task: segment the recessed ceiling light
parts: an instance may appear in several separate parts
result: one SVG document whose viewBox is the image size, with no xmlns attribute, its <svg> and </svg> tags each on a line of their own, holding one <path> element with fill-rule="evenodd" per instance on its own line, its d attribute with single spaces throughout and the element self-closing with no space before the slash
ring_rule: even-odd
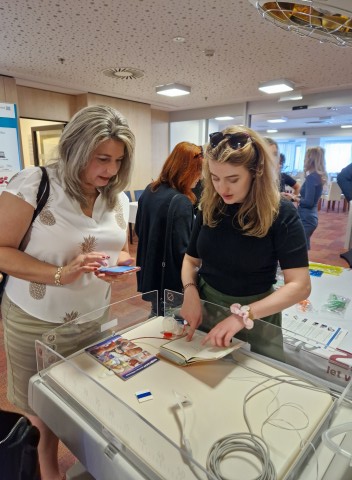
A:
<svg viewBox="0 0 352 480">
<path fill-rule="evenodd" d="M 220 121 L 232 120 L 235 118 L 231 116 L 224 116 L 222 117 L 215 117 L 215 120 Z"/>
<path fill-rule="evenodd" d="M 341 128 L 345 129 L 352 128 L 352 124 L 348 124 L 344 125 L 341 125 Z"/>
<path fill-rule="evenodd" d="M 268 133 L 276 133 L 279 131 L 276 129 L 269 129 L 265 131 Z"/>
<path fill-rule="evenodd" d="M 267 120 L 268 123 L 284 123 L 288 120 L 287 119 L 283 117 L 281 118 Z"/>
<path fill-rule="evenodd" d="M 172 84 L 161 85 L 156 87 L 156 93 L 163 95 L 172 97 L 185 95 L 190 94 L 191 90 L 191 88 L 177 83 L 170 83 Z"/>
<path fill-rule="evenodd" d="M 280 102 L 285 101 L 290 101 L 301 100 L 303 97 L 302 93 L 299 91 L 292 91 L 294 92 L 289 92 L 281 96 L 278 101 Z"/>
<path fill-rule="evenodd" d="M 294 83 L 288 80 L 284 79 L 279 79 L 281 80 L 274 80 L 260 83 L 258 89 L 263 92 L 268 94 L 281 93 L 291 91 L 294 89 Z"/>
</svg>

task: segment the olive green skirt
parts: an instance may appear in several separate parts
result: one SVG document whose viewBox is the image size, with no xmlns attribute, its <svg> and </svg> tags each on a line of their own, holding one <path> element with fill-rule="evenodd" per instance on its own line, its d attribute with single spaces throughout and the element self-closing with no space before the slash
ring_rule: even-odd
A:
<svg viewBox="0 0 352 480">
<path fill-rule="evenodd" d="M 246 329 L 241 330 L 235 337 L 244 341 L 251 345 L 251 351 L 261 354 L 285 363 L 285 357 L 283 349 L 283 340 L 281 326 L 281 312 L 265 317 L 259 321 L 254 321 L 254 328 L 250 330 Z M 206 283 L 204 279 L 200 277 L 199 284 L 199 290 L 200 298 L 206 302 L 203 308 L 203 317 L 201 329 L 207 332 L 211 330 L 215 325 L 231 314 L 229 307 L 234 303 L 238 303 L 242 305 L 247 305 L 264 298 L 271 294 L 275 290 L 272 288 L 266 292 L 261 294 L 241 297 L 223 294 Z"/>
</svg>

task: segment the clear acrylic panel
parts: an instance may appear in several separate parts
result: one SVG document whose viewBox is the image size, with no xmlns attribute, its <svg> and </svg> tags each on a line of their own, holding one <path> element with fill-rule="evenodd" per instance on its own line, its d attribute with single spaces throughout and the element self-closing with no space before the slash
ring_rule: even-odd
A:
<svg viewBox="0 0 352 480">
<path fill-rule="evenodd" d="M 352 456 L 352 395 L 349 377 L 350 367 L 338 362 L 339 351 L 331 347 L 328 352 L 324 344 L 312 344 L 311 339 L 297 338 L 296 332 L 274 326 L 256 319 L 254 330 L 242 332 L 243 347 L 219 361 L 179 368 L 167 361 L 161 361 L 124 382 L 108 375 L 100 364 L 87 357 L 84 348 L 118 332 L 157 355 L 158 348 L 168 340 L 163 339 L 164 318 L 158 317 L 158 292 L 150 292 L 116 303 L 54 329 L 36 344 L 39 371 L 41 379 L 72 408 L 78 410 L 90 425 L 94 426 L 110 444 L 149 479 L 220 479 L 218 468 L 224 472 L 225 478 L 256 478 L 269 464 L 276 474 L 268 477 L 288 480 L 305 479 L 348 478 Z M 252 442 L 256 435 L 266 443 L 265 465 L 252 459 L 253 453 L 234 452 L 232 442 L 227 454 L 223 454 L 227 447 L 220 446 L 228 434 L 233 437 L 248 435 L 246 442 Z M 166 290 L 164 294 L 165 317 L 181 320 L 182 294 Z M 203 317 L 209 321 L 217 321 L 230 315 L 229 308 L 202 301 Z M 154 399 L 139 405 L 135 398 L 136 385 L 151 389 Z M 325 477 L 332 465 L 340 477 Z M 234 471 L 241 471 L 240 477 L 232 477 Z M 215 455 L 215 463 L 209 454 Z"/>
</svg>

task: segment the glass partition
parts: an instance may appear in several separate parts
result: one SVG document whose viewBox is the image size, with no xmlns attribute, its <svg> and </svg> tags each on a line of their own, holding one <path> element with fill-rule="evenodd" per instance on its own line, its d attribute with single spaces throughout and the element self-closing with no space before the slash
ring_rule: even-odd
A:
<svg viewBox="0 0 352 480">
<path fill-rule="evenodd" d="M 36 343 L 38 366 L 41 381 L 109 442 L 110 449 L 122 455 L 148 479 L 198 479 L 210 480 L 222 478 L 233 478 L 233 471 L 240 471 L 243 478 L 256 478 L 264 472 L 271 479 L 297 480 L 302 479 L 322 480 L 332 464 L 347 474 L 352 456 L 351 428 L 352 414 L 351 381 L 342 383 L 340 377 L 350 372 L 350 367 L 339 360 L 341 352 L 331 347 L 324 358 L 322 351 L 327 352 L 325 343 L 313 342 L 289 328 L 282 329 L 257 319 L 254 328 L 238 335 L 242 346 L 220 360 L 195 364 L 185 367 L 178 366 L 158 355 L 162 346 L 182 336 L 177 330 L 166 335 L 165 322 L 173 321 L 185 327 L 180 312 L 184 295 L 166 289 L 164 296 L 165 317 L 158 317 L 158 292 L 139 295 L 97 310 L 54 329 Z M 159 361 L 124 382 L 89 355 L 85 348 L 117 334 L 154 355 Z M 203 320 L 217 321 L 230 315 L 229 308 L 202 301 Z M 253 441 L 259 443 L 265 454 L 258 462 Z M 152 395 L 151 401 L 144 403 L 137 401 L 142 386 L 144 395 Z M 339 369 L 340 375 L 327 375 L 327 368 Z M 237 447 L 237 439 L 246 446 Z"/>
</svg>

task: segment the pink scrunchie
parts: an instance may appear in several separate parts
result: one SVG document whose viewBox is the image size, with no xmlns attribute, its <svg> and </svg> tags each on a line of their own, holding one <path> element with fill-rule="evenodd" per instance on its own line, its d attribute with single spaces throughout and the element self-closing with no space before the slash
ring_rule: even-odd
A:
<svg viewBox="0 0 352 480">
<path fill-rule="evenodd" d="M 249 318 L 248 312 L 241 310 L 241 305 L 237 303 L 230 305 L 230 312 L 241 317 L 245 328 L 247 329 L 251 329 L 254 327 L 254 323 L 252 319 Z"/>
</svg>

